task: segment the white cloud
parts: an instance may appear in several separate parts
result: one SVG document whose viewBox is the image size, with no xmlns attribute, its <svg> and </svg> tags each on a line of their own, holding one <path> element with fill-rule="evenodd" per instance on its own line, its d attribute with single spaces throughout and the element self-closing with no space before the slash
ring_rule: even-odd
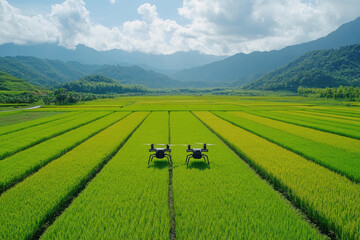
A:
<svg viewBox="0 0 360 240">
<path fill-rule="evenodd" d="M 154 4 L 145 3 L 138 8 L 139 19 L 125 22 L 122 26 L 110 28 L 91 22 L 90 15 L 82 0 L 67 0 L 60 4 L 53 5 L 48 15 L 25 16 L 20 10 L 13 7 L 5 0 L 0 0 L 0 44 L 11 42 L 22 44 L 33 42 L 56 42 L 68 48 L 74 48 L 80 43 L 98 50 L 121 49 L 129 51 L 140 51 L 150 53 L 168 54 L 177 51 L 185 51 L 196 50 L 209 54 L 233 54 L 240 52 L 262 51 L 282 48 L 288 45 L 309 41 L 325 35 L 337 28 L 341 24 L 358 17 L 360 10 L 360 5 L 357 0 L 231 0 L 183 0 L 183 6 L 177 10 L 181 16 L 188 19 L 190 23 L 182 25 L 170 19 L 161 19 Z M 110 0 L 112 4 L 116 0 Z"/>
<path fill-rule="evenodd" d="M 115 4 L 116 0 L 110 0 L 108 1 L 112 4 Z"/>
</svg>

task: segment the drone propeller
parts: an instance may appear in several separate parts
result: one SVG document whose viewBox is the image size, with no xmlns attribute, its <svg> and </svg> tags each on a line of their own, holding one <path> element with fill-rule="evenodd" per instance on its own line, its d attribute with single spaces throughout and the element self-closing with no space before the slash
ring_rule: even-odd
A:
<svg viewBox="0 0 360 240">
<path fill-rule="evenodd" d="M 195 143 L 197 144 L 204 145 L 205 144 L 211 146 L 215 145 L 217 144 L 205 143 Z"/>
<path fill-rule="evenodd" d="M 168 146 L 166 145 L 173 146 L 170 144 L 166 144 L 158 143 L 154 143 L 148 144 L 150 143 L 145 143 L 142 145 L 155 145 L 164 146 Z"/>
</svg>

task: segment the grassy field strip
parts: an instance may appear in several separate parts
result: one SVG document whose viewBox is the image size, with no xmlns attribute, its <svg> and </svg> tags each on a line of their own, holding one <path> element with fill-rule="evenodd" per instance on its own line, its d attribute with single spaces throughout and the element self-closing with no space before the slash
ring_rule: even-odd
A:
<svg viewBox="0 0 360 240">
<path fill-rule="evenodd" d="M 0 130 L 0 135 L 8 134 L 14 132 L 33 127 L 43 124 L 56 121 L 57 120 L 63 120 L 67 118 L 68 117 L 73 116 L 77 113 L 61 113 L 52 116 L 46 117 L 28 121 L 18 123 L 5 126 L 1 127 Z"/>
<path fill-rule="evenodd" d="M 360 199 L 360 185 L 350 181 L 350 180 L 323 167 L 305 159 L 298 155 L 245 130 L 217 117 L 211 113 L 203 112 L 196 112 L 196 115 L 210 127 L 215 132 L 256 169 L 287 193 L 297 206 L 304 210 L 310 218 L 317 222 L 322 227 L 330 232 L 334 232 L 338 239 L 360 239 L 360 205 L 358 200 Z"/>
<path fill-rule="evenodd" d="M 294 152 L 299 154 L 334 171 L 342 174 L 346 176 L 350 179 L 356 182 L 360 182 L 360 163 L 359 165 L 360 154 L 351 152 L 322 143 L 316 142 L 272 127 L 270 122 L 268 126 L 260 121 L 257 121 L 246 113 L 236 113 L 214 112 L 218 116 L 242 128 Z M 262 120 L 266 123 L 266 119 Z M 358 140 L 352 139 L 355 141 L 360 141 Z"/>
<path fill-rule="evenodd" d="M 234 115 L 274 128 L 278 129 L 303 138 L 313 141 L 321 143 L 326 144 L 333 147 L 342 149 L 346 151 L 355 153 L 360 154 L 360 142 L 359 140 L 326 132 L 318 130 L 312 128 L 304 127 L 275 120 L 268 118 L 262 117 L 244 112 L 228 112 Z"/>
<path fill-rule="evenodd" d="M 6 135 L 0 136 L 0 143 L 1 141 L 0 150 L 0 159 L 3 159 L 20 151 L 26 149 L 39 143 L 62 134 L 66 132 L 74 129 L 84 125 L 96 119 L 108 114 L 108 112 L 91 112 L 87 113 L 82 113 L 71 118 L 67 118 L 68 121 L 60 123 L 56 123 L 52 126 L 41 130 L 41 126 L 36 127 L 38 131 L 31 130 L 31 128 L 27 131 L 25 130 L 16 132 Z"/>
<path fill-rule="evenodd" d="M 360 133 L 360 126 L 358 122 L 354 121 L 343 120 L 330 118 L 328 117 L 315 116 L 310 114 L 300 113 L 293 111 L 279 111 L 275 112 L 275 113 L 283 115 L 291 119 L 296 119 L 307 122 L 317 124 L 321 124 L 334 127 L 337 128 L 347 130 L 356 131 Z"/>
<path fill-rule="evenodd" d="M 41 143 L 25 150 L 17 153 L 1 161 L 0 162 L 0 193 L 11 187 L 16 183 L 22 180 L 26 177 L 39 169 L 49 162 L 59 157 L 86 140 L 129 114 L 130 113 L 114 113 L 94 121 L 83 126 Z"/>
<path fill-rule="evenodd" d="M 357 122 L 359 126 L 359 124 L 360 118 L 348 116 L 335 114 L 330 112 L 326 113 L 323 112 L 313 111 L 307 109 L 303 109 L 295 112 L 303 113 L 315 116 L 319 116 L 331 118 L 333 119 L 348 120 L 355 122 Z"/>
<path fill-rule="evenodd" d="M 166 160 L 155 160 L 148 168 L 147 161 L 150 154 L 147 150 L 151 147 L 143 144 L 153 142 L 168 143 L 168 112 L 153 112 L 149 116 L 115 156 L 89 184 L 86 188 L 48 229 L 43 235 L 41 239 L 169 239 L 168 188 L 168 164 Z"/>
<path fill-rule="evenodd" d="M 94 173 L 106 163 L 118 150 L 124 142 L 149 113 L 133 113 L 119 122 L 111 126 L 78 146 L 71 151 L 49 164 L 11 189 L 3 193 L 0 198 L 0 239 L 32 239 L 42 228 L 44 223 L 56 216 L 52 215 L 67 202 L 88 181 L 92 178 Z"/>
<path fill-rule="evenodd" d="M 357 113 L 353 111 L 345 111 L 333 109 L 329 107 L 330 108 L 324 109 L 318 109 L 320 108 L 314 109 L 306 109 L 314 112 L 325 113 L 329 113 L 340 116 L 347 116 L 355 118 L 360 118 L 360 114 L 358 111 Z M 348 110 L 352 110 L 351 108 Z"/>
<path fill-rule="evenodd" d="M 171 143 L 187 143 L 206 142 L 216 144 L 215 146 L 209 146 L 209 152 L 210 168 L 202 161 L 191 159 L 188 168 L 184 163 L 186 155 L 186 147 L 174 147 L 173 156 L 174 165 L 173 180 L 177 237 L 181 239 L 319 239 L 324 238 L 302 218 L 301 214 L 291 206 L 291 204 L 272 188 L 267 182 L 263 180 L 216 136 L 210 131 L 194 116 L 188 112 L 171 112 Z"/>
<path fill-rule="evenodd" d="M 297 116 L 285 113 L 272 112 L 266 111 L 249 111 L 249 113 L 276 120 L 281 121 L 288 123 L 297 125 L 311 128 L 336 134 L 357 139 L 360 139 L 360 131 L 358 131 L 354 129 L 343 128 L 342 126 L 333 126 L 333 124 L 329 125 L 327 122 L 319 120 L 310 120 L 306 118 L 302 117 L 297 117 Z"/>
<path fill-rule="evenodd" d="M 0 115 L 0 127 L 12 125 L 24 122 L 32 121 L 37 119 L 50 117 L 59 114 L 61 114 L 61 112 L 42 112 L 22 111 L 18 111 L 18 113 L 17 114 L 7 115 L 3 115 L 5 116 Z"/>
<path fill-rule="evenodd" d="M 353 120 L 347 119 L 334 118 L 333 116 L 324 116 L 327 114 L 323 114 L 323 116 L 319 114 L 314 115 L 316 114 L 310 112 L 302 111 L 290 111 L 292 112 L 286 111 L 282 111 L 284 114 L 284 112 L 292 114 L 298 116 L 306 118 L 318 120 L 325 121 L 330 124 L 330 123 L 334 122 L 336 126 L 340 124 L 341 124 L 350 128 L 351 128 L 355 127 L 360 128 L 360 121 L 357 119 Z"/>
</svg>

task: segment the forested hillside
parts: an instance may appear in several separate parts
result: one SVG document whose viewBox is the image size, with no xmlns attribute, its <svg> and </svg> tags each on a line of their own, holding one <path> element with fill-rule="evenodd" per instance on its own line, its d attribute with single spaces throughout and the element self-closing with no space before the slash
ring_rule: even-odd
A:
<svg viewBox="0 0 360 240">
<path fill-rule="evenodd" d="M 91 93 L 99 94 L 116 93 L 131 93 L 129 92 L 138 93 L 145 92 L 146 89 L 138 85 L 126 85 L 120 84 L 116 81 L 104 76 L 98 75 L 89 75 L 77 81 L 70 82 L 63 85 L 61 87 L 66 89 L 70 91 L 78 92 Z"/>
<path fill-rule="evenodd" d="M 217 62 L 194 68 L 182 70 L 173 75 L 174 79 L 184 81 L 202 81 L 215 85 L 218 83 L 231 83 L 235 86 L 240 86 L 253 81 L 261 77 L 265 74 L 289 63 L 304 54 L 310 51 L 315 50 L 336 48 L 356 44 L 360 44 L 360 18 L 354 19 L 354 21 L 344 24 L 336 30 L 325 37 L 309 42 L 286 47 L 282 49 L 265 52 L 253 52 L 249 54 L 240 53 Z"/>
<path fill-rule="evenodd" d="M 265 75 L 256 81 L 243 87 L 246 89 L 277 90 L 284 90 L 297 91 L 299 86 L 310 88 L 319 88 L 345 86 L 360 86 L 360 44 L 350 46 L 337 49 L 313 51 L 306 54 L 300 57 L 286 66 L 271 72 Z"/>
<path fill-rule="evenodd" d="M 32 57 L 27 57 L 20 56 L 16 57 L 8 57 L 0 58 L 0 71 L 8 73 L 29 83 L 39 86 L 52 87 L 72 81 L 75 81 L 87 75 L 96 74 L 103 75 L 118 81 L 119 83 L 130 84 L 142 84 L 148 87 L 153 88 L 173 87 L 180 86 L 177 82 L 165 75 L 157 73 L 152 71 L 146 70 L 136 66 L 126 67 L 118 65 L 89 65 L 76 62 L 64 62 L 56 60 L 43 59 Z"/>
<path fill-rule="evenodd" d="M 28 83 L 23 80 L 17 78 L 11 75 L 0 71 L 0 90 L 3 91 L 33 91 L 37 90 L 36 87 Z"/>
</svg>

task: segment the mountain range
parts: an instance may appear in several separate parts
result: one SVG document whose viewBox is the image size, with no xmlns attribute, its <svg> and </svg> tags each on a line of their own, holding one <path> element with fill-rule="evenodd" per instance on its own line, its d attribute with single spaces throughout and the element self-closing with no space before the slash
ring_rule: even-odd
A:
<svg viewBox="0 0 360 240">
<path fill-rule="evenodd" d="M 121 50 L 98 51 L 80 44 L 73 50 L 62 47 L 55 44 L 51 44 L 47 43 L 43 44 L 27 45 L 18 45 L 11 43 L 6 44 L 0 45 L 0 57 L 13 56 L 30 56 L 47 59 L 66 61 L 76 61 L 85 64 L 91 64 L 102 65 L 106 64 L 127 66 L 138 65 L 145 69 L 166 73 L 172 73 L 182 69 L 198 66 L 224 59 L 225 56 L 206 55 L 195 51 L 185 52 L 178 52 L 166 55 L 161 55 L 149 54 L 138 52 L 128 52 Z"/>
<path fill-rule="evenodd" d="M 180 52 L 168 55 L 157 55 L 134 52 L 130 53 L 120 50 L 112 50 L 102 52 L 80 45 L 74 50 L 65 49 L 55 44 L 23 45 L 8 44 L 0 45 L 0 56 L 8 56 L 0 58 L 0 70 L 37 86 L 57 86 L 68 82 L 77 80 L 87 75 L 96 74 L 111 78 L 123 84 L 139 84 L 152 88 L 202 87 L 225 86 L 256 86 L 265 89 L 263 85 L 246 85 L 260 79 L 266 82 L 274 80 L 264 80 L 263 75 L 285 66 L 296 59 L 312 50 L 332 49 L 360 43 L 360 17 L 351 22 L 344 24 L 335 31 L 324 37 L 313 41 L 266 52 L 255 52 L 248 54 L 240 53 L 227 58 L 219 56 L 206 55 L 195 52 Z M 316 58 L 314 54 L 305 57 L 309 63 L 312 56 L 319 61 L 326 58 Z M 294 63 L 302 64 L 300 60 Z M 268 74 L 265 79 L 270 79 Z M 317 69 L 317 74 L 321 70 Z M 292 77 L 288 73 L 287 77 Z M 179 68 L 188 68 L 182 70 Z"/>
<path fill-rule="evenodd" d="M 322 38 L 305 43 L 286 47 L 280 50 L 276 50 L 267 52 L 255 52 L 248 54 L 240 53 L 220 61 L 219 61 L 202 66 L 183 70 L 172 75 L 173 78 L 180 81 L 197 81 L 210 82 L 214 84 L 223 83 L 231 83 L 235 86 L 240 86 L 255 80 L 268 72 L 283 66 L 294 60 L 307 52 L 314 50 L 337 48 L 344 46 L 360 43 L 360 17 L 352 21 L 342 25 L 337 30 Z"/>
<path fill-rule="evenodd" d="M 342 85 L 345 86 L 360 86 L 360 44 L 350 46 L 342 47 L 338 49 L 322 50 L 315 50 L 305 54 L 283 67 L 266 74 L 264 76 L 257 80 L 244 86 L 245 89 L 275 90 L 284 90 L 297 91 L 299 86 L 314 88 L 338 87 Z"/>
<path fill-rule="evenodd" d="M 148 87 L 155 88 L 168 88 L 181 86 L 181 84 L 165 75 L 148 70 L 135 66 L 105 65 L 93 65 L 83 64 L 76 62 L 65 62 L 57 60 L 42 59 L 33 57 L 27 57 L 20 56 L 16 57 L 0 57 L 0 71 L 2 71 L 24 80 L 34 85 L 49 87 L 54 87 L 68 82 L 77 80 L 87 75 L 95 74 L 105 76 L 116 80 L 120 83 L 127 84 L 141 84 Z"/>
</svg>

